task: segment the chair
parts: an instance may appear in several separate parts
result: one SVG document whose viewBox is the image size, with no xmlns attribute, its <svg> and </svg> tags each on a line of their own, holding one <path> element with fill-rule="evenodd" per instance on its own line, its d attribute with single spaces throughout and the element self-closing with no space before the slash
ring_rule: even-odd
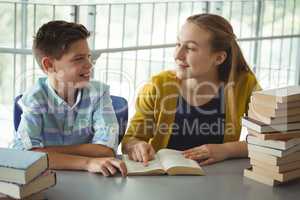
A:
<svg viewBox="0 0 300 200">
<path fill-rule="evenodd" d="M 126 99 L 122 97 L 116 96 L 111 95 L 112 103 L 114 110 L 115 111 L 119 126 L 119 143 L 120 143 L 123 137 L 127 127 L 128 117 L 128 103 Z M 22 96 L 23 95 L 20 95 L 16 97 L 14 101 L 14 116 L 13 114 L 14 128 L 16 132 L 17 130 L 21 119 L 22 111 L 22 110 L 18 103 L 17 103 Z"/>
</svg>

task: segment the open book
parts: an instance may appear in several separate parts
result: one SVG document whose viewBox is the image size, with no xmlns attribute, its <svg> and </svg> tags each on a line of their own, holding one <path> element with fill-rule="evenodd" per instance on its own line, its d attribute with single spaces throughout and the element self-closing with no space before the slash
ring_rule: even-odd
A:
<svg viewBox="0 0 300 200">
<path fill-rule="evenodd" d="M 173 150 L 169 149 L 162 149 L 157 152 L 154 160 L 148 162 L 148 166 L 146 166 L 142 163 L 129 160 L 128 155 L 123 155 L 123 160 L 127 167 L 128 175 L 158 175 L 162 174 L 177 175 L 204 175 L 204 172 L 197 162 L 193 160 L 185 158 L 180 151 Z"/>
</svg>

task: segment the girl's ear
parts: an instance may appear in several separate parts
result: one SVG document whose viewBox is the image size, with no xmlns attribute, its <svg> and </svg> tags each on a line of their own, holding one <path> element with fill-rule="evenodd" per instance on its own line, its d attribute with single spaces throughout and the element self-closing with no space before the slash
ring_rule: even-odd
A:
<svg viewBox="0 0 300 200">
<path fill-rule="evenodd" d="M 225 61 L 227 57 L 227 53 L 225 51 L 221 51 L 219 52 L 218 52 L 216 57 L 216 61 L 215 61 L 217 66 L 221 64 Z"/>
<path fill-rule="evenodd" d="M 46 56 L 42 58 L 41 62 L 43 71 L 46 73 L 51 73 L 55 71 L 53 63 L 53 60 L 50 58 Z"/>
</svg>

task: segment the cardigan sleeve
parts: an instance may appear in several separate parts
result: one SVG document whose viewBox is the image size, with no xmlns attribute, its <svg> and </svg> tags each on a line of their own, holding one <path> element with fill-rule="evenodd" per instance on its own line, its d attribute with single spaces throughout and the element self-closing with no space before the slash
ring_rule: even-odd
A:
<svg viewBox="0 0 300 200">
<path fill-rule="evenodd" d="M 249 101 L 250 103 L 252 93 L 255 91 L 261 90 L 261 88 L 253 72 L 249 72 L 240 76 L 235 88 L 235 112 L 230 112 L 230 107 L 233 104 L 227 103 L 226 110 L 226 118 L 225 129 L 224 142 L 229 142 L 238 141 L 240 138 L 241 131 L 242 129 L 241 120 L 244 115 L 248 113 Z M 233 100 L 231 98 L 227 98 L 228 102 Z M 235 115 L 236 119 L 237 120 L 233 120 L 233 115 Z"/>
<path fill-rule="evenodd" d="M 124 137 L 122 141 L 122 145 L 124 145 L 133 138 L 147 142 L 153 137 L 153 135 L 155 127 L 154 117 L 155 115 L 157 98 L 158 94 L 158 90 L 155 86 L 154 81 L 152 81 L 144 86 L 142 90 L 140 91 L 136 100 L 135 110 L 135 114 L 134 115 L 130 121 L 129 126 Z"/>
</svg>

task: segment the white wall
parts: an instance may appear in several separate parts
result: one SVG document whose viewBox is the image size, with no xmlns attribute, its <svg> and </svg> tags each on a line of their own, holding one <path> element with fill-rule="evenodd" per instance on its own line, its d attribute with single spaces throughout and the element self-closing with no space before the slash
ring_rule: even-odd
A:
<svg viewBox="0 0 300 200">
<path fill-rule="evenodd" d="M 6 147 L 9 143 L 11 140 L 13 136 L 13 117 L 12 112 L 13 114 L 13 109 L 11 105 L 0 105 L 0 147 Z"/>
</svg>

